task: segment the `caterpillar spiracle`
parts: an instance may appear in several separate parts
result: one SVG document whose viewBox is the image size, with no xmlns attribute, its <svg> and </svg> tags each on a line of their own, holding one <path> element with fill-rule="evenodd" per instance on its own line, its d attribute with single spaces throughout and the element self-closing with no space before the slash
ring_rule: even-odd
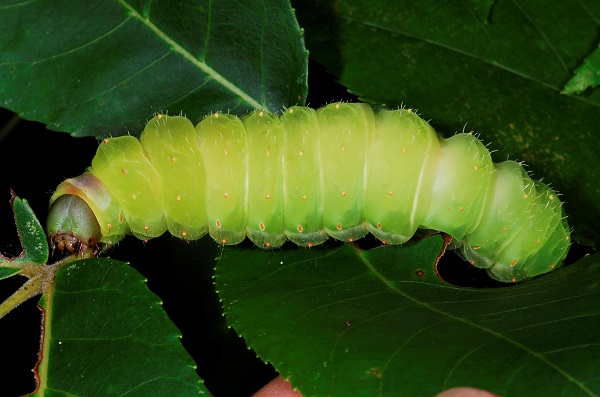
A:
<svg viewBox="0 0 600 397">
<path fill-rule="evenodd" d="M 278 248 L 288 239 L 301 246 L 314 246 L 331 237 L 350 242 L 371 233 L 386 244 L 401 244 L 409 240 L 419 228 L 438 230 L 450 235 L 459 242 L 462 255 L 473 265 L 486 269 L 493 278 L 507 282 L 519 281 L 550 271 L 561 264 L 570 246 L 570 231 L 557 194 L 544 183 L 532 180 L 521 164 L 514 161 L 493 163 L 489 152 L 479 139 L 468 133 L 459 133 L 447 139 L 440 138 L 430 125 L 409 109 L 375 110 L 363 103 L 334 103 L 321 108 L 290 107 L 280 117 L 261 111 L 254 111 L 242 118 L 222 113 L 209 114 L 195 127 L 187 118 L 158 115 L 148 123 L 139 140 L 131 136 L 104 139 L 85 173 L 60 184 L 51 198 L 47 229 L 52 244 L 73 249 L 101 248 L 115 244 L 129 234 L 145 240 L 167 232 L 186 240 L 198 239 L 208 233 L 221 244 L 237 244 L 248 237 L 260 248 Z"/>
</svg>

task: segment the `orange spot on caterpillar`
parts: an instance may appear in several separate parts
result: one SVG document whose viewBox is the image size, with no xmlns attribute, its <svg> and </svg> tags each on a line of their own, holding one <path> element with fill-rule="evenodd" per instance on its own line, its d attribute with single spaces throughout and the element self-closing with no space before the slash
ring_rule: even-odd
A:
<svg viewBox="0 0 600 397">
<path fill-rule="evenodd" d="M 459 207 L 459 212 L 463 212 L 464 210 L 464 208 L 463 207 Z"/>
<path fill-rule="evenodd" d="M 540 242 L 540 239 L 537 239 L 536 242 L 538 244 L 540 244 L 541 240 Z"/>
<path fill-rule="evenodd" d="M 145 225 L 144 228 L 145 231 L 149 230 L 149 226 L 147 225 Z"/>
<path fill-rule="evenodd" d="M 112 227 L 112 224 L 107 224 L 107 229 L 110 229 L 108 230 L 112 229 L 113 225 Z"/>
<path fill-rule="evenodd" d="M 265 116 L 264 115 L 264 111 L 261 111 L 257 114 L 261 117 Z"/>
<path fill-rule="evenodd" d="M 133 200 L 136 200 L 137 198 L 136 194 L 132 194 L 131 197 Z"/>
<path fill-rule="evenodd" d="M 389 197 L 391 197 L 393 193 L 390 191 L 387 193 Z"/>
<path fill-rule="evenodd" d="M 336 228 L 341 231 L 343 228 L 341 224 L 338 224 L 337 223 Z"/>
<path fill-rule="evenodd" d="M 505 225 L 503 228 L 504 233 L 505 232 L 507 231 L 507 227 Z"/>
<path fill-rule="evenodd" d="M 471 262 L 470 260 L 471 265 L 475 265 L 476 263 L 473 259 Z"/>
<path fill-rule="evenodd" d="M 226 192 L 223 194 L 224 198 L 228 198 L 229 196 L 227 192 Z"/>
<path fill-rule="evenodd" d="M 340 149 L 341 152 L 345 152 L 345 150 L 346 150 L 344 146 L 341 146 Z"/>
<path fill-rule="evenodd" d="M 346 196 L 346 192 L 342 191 L 341 194 L 342 197 L 345 197 Z"/>
<path fill-rule="evenodd" d="M 126 175 L 127 173 L 127 169 L 123 168 L 121 170 L 122 174 Z"/>
<path fill-rule="evenodd" d="M 266 247 L 270 247 L 271 245 L 271 243 L 267 241 L 266 244 L 265 242 Z"/>
<path fill-rule="evenodd" d="M 524 194 L 523 198 L 526 199 L 527 199 L 529 195 L 528 194 Z"/>
<path fill-rule="evenodd" d="M 228 155 L 228 149 L 224 149 L 223 151 L 224 155 Z"/>
<path fill-rule="evenodd" d="M 271 197 L 270 193 L 269 195 L 268 193 L 265 197 L 266 199 L 270 199 Z"/>
<path fill-rule="evenodd" d="M 187 236 L 187 232 L 183 231 L 182 230 L 181 234 L 183 237 Z"/>
<path fill-rule="evenodd" d="M 474 171 L 477 171 L 479 167 L 476 165 L 473 167 Z"/>
<path fill-rule="evenodd" d="M 552 269 L 556 268 L 555 267 L 555 264 L 551 264 L 550 267 Z"/>
<path fill-rule="evenodd" d="M 477 245 L 472 248 L 476 250 L 477 250 L 481 248 L 481 246 L 479 245 Z"/>
<path fill-rule="evenodd" d="M 387 245 L 387 241 L 385 240 L 381 240 L 382 242 L 382 244 Z"/>
<path fill-rule="evenodd" d="M 175 163 L 177 161 L 176 157 L 172 156 L 171 157 L 170 161 L 173 163 Z"/>
<path fill-rule="evenodd" d="M 377 223 L 376 225 L 378 229 L 382 229 L 382 227 L 381 223 Z"/>
<path fill-rule="evenodd" d="M 298 154 L 299 156 L 303 156 L 304 154 L 304 152 L 303 151 L 299 151 Z"/>
<path fill-rule="evenodd" d="M 514 283 L 516 283 L 517 280 L 514 278 L 513 278 L 510 280 Z"/>
<path fill-rule="evenodd" d="M 104 138 L 106 139 L 102 139 L 104 140 L 102 141 L 104 144 L 108 144 L 109 143 L 109 139 L 108 138 Z"/>
<path fill-rule="evenodd" d="M 288 109 L 289 114 L 290 113 L 293 113 L 295 111 L 293 110 L 295 109 L 292 108 Z"/>
<path fill-rule="evenodd" d="M 348 240 L 349 242 L 353 242 L 355 240 L 351 237 L 349 237 Z"/>
<path fill-rule="evenodd" d="M 181 196 L 178 195 L 176 198 L 176 201 L 181 201 Z"/>
<path fill-rule="evenodd" d="M 298 232 L 302 233 L 303 232 L 303 228 L 302 225 L 298 225 L 297 228 Z"/>
<path fill-rule="evenodd" d="M 313 247 L 313 243 L 308 242 L 310 243 L 307 244 L 308 249 L 309 248 Z"/>
<path fill-rule="evenodd" d="M 219 221 L 221 220 L 216 220 L 215 224 L 217 228 L 221 228 L 222 226 L 221 222 Z"/>
<path fill-rule="evenodd" d="M 306 194 L 305 196 L 304 194 L 302 197 L 302 200 L 306 200 L 307 198 Z"/>
<path fill-rule="evenodd" d="M 340 104 L 339 103 L 335 105 L 335 108 L 338 109 L 340 108 Z"/>
<path fill-rule="evenodd" d="M 123 218 L 123 214 L 121 211 L 119 214 L 119 223 L 121 223 L 122 224 L 124 220 Z"/>
<path fill-rule="evenodd" d="M 260 222 L 259 225 L 260 230 L 263 231 L 265 230 L 265 226 L 263 222 Z"/>
<path fill-rule="evenodd" d="M 223 238 L 221 241 L 224 246 L 227 242 L 227 239 Z"/>
<path fill-rule="evenodd" d="M 514 267 L 518 262 L 520 260 L 516 259 L 510 264 L 510 267 Z"/>
</svg>

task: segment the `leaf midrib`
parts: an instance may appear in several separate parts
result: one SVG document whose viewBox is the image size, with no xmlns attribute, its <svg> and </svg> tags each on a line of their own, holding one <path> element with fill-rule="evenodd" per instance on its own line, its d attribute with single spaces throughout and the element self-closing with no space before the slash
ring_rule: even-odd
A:
<svg viewBox="0 0 600 397">
<path fill-rule="evenodd" d="M 142 16 L 125 0 L 117 0 L 127 11 L 131 16 L 139 21 L 154 33 L 157 37 L 168 45 L 172 51 L 178 54 L 197 68 L 208 75 L 215 81 L 253 107 L 257 109 L 268 110 L 261 104 L 251 96 L 208 65 L 205 62 L 201 61 L 154 24 L 151 20 Z"/>
</svg>

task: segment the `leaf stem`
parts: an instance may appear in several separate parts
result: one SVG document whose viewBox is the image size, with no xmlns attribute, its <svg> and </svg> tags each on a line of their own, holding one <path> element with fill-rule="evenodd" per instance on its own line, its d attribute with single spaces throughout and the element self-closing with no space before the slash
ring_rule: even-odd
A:
<svg viewBox="0 0 600 397">
<path fill-rule="evenodd" d="M 43 292 L 44 280 L 43 276 L 40 275 L 29 278 L 19 289 L 3 302 L 0 305 L 0 320 L 11 311 L 30 298 Z"/>
<path fill-rule="evenodd" d="M 16 292 L 0 304 L 0 320 L 6 315 L 27 300 L 35 296 L 46 292 L 49 287 L 53 285 L 56 271 L 65 265 L 76 260 L 88 258 L 93 254 L 84 254 L 82 255 L 72 255 L 51 265 L 25 264 L 13 267 L 23 269 L 17 274 L 30 278 Z"/>
</svg>

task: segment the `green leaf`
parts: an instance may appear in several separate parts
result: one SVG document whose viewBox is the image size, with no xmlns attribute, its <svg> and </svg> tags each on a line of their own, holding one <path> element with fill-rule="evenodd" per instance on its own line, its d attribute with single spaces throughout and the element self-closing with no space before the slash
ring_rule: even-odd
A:
<svg viewBox="0 0 600 397">
<path fill-rule="evenodd" d="M 196 365 L 181 346 L 179 332 L 162 309 L 160 300 L 148 290 L 142 277 L 125 263 L 107 259 L 90 259 L 71 263 L 61 268 L 57 273 L 54 287 L 46 291 L 40 302 L 44 312 L 42 360 L 37 370 L 41 380 L 37 395 L 57 394 L 64 395 L 123 395 L 140 396 L 203 395 L 208 394 L 194 370 Z"/>
<path fill-rule="evenodd" d="M 437 281 L 431 269 L 442 246 L 440 236 L 435 236 L 407 246 L 361 251 L 346 244 L 334 252 L 316 249 L 266 252 L 260 260 L 248 260 L 246 249 L 227 250 L 217 266 L 216 282 L 228 321 L 261 358 L 272 363 L 278 371 L 305 395 L 360 396 L 383 395 L 431 396 L 452 386 L 471 386 L 486 389 L 504 396 L 545 396 L 550 395 L 591 396 L 600 394 L 597 369 L 600 365 L 600 346 L 597 333 L 600 310 L 600 256 L 594 256 L 530 282 L 494 289 L 473 289 L 457 287 Z"/>
<path fill-rule="evenodd" d="M 21 272 L 23 270 L 20 268 L 4 267 L 0 267 L 0 280 L 11 277 L 12 276 Z M 2 258 L 0 253 L 0 264 L 4 263 L 8 263 L 8 261 Z"/>
<path fill-rule="evenodd" d="M 402 105 L 416 109 L 440 131 L 446 134 L 473 128 L 494 151 L 495 162 L 510 159 L 525 160 L 537 178 L 542 178 L 563 194 L 567 212 L 576 226 L 573 238 L 589 243 L 600 242 L 600 201 L 600 167 L 595 167 L 600 149 L 600 141 L 597 137 L 600 123 L 600 90 L 595 90 L 578 97 L 562 96 L 561 90 L 583 59 L 598 47 L 598 19 L 600 2 L 571 0 L 544 4 L 535 1 L 495 2 L 488 20 L 483 21 L 473 9 L 473 2 L 350 0 L 343 1 L 317 0 L 297 3 L 298 17 L 307 34 L 307 45 L 313 57 L 324 64 L 339 81 L 360 98 L 392 107 Z"/>
<path fill-rule="evenodd" d="M 18 232 L 23 247 L 23 251 L 21 255 L 13 260 L 12 264 L 31 263 L 41 265 L 45 265 L 48 260 L 49 251 L 47 239 L 44 231 L 39 221 L 26 200 L 15 197 L 13 200 L 13 209 Z"/>
<path fill-rule="evenodd" d="M 0 320 L 25 301 L 41 293 L 53 277 L 53 268 L 45 266 L 48 256 L 48 244 L 43 230 L 38 220 L 27 201 L 18 197 L 11 190 L 11 202 L 15 221 L 22 249 L 20 255 L 12 259 L 0 252 L 0 280 L 18 274 L 25 275 L 28 279 L 20 288 L 7 298 L 0 302 Z"/>
<path fill-rule="evenodd" d="M 307 57 L 302 35 L 289 3 L 285 0 L 197 1 L 192 2 L 107 0 L 87 3 L 58 0 L 50 2 L 15 2 L 0 8 L 0 103 L 25 118 L 46 123 L 48 128 L 69 132 L 75 135 L 114 136 L 128 133 L 139 134 L 146 122 L 157 112 L 186 115 L 194 121 L 213 111 L 227 111 L 238 114 L 254 108 L 263 108 L 276 112 L 287 106 L 304 103 L 306 93 Z"/>
<path fill-rule="evenodd" d="M 18 257 L 12 258 L 7 257 L 0 252 L 0 265 L 7 267 L 0 269 L 0 279 L 8 277 L 21 271 L 23 266 L 28 265 L 44 265 L 48 260 L 49 251 L 46 235 L 37 218 L 26 200 L 15 196 L 13 192 L 11 201 L 15 222 L 20 241 L 22 247 L 22 251 Z"/>
<path fill-rule="evenodd" d="M 575 93 L 580 94 L 589 88 L 598 86 L 600 83 L 600 48 L 598 48 L 590 55 L 585 59 L 583 65 L 578 68 L 575 72 L 575 74 L 567 83 L 564 90 L 561 92 L 564 94 L 570 95 Z"/>
</svg>

